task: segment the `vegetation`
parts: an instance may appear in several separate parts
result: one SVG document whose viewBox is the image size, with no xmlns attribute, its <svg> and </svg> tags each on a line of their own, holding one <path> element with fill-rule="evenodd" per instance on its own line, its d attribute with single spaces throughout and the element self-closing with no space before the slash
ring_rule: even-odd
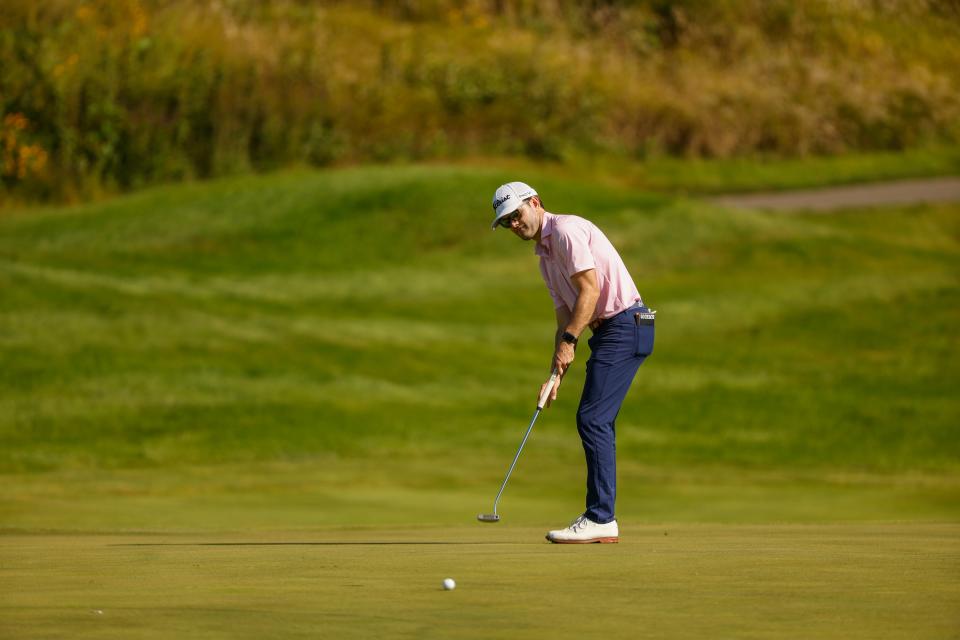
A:
<svg viewBox="0 0 960 640">
<path fill-rule="evenodd" d="M 487 229 L 490 188 L 512 176 L 495 169 L 413 167 L 300 172 L 151 190 L 103 204 L 14 214 L 0 220 L 0 469 L 14 472 L 307 459 L 319 457 L 504 455 L 514 444 L 550 354 L 553 316 L 528 245 Z M 683 469 L 717 465 L 772 470 L 954 474 L 959 463 L 957 369 L 950 335 L 957 318 L 957 205 L 914 207 L 861 213 L 804 217 L 724 212 L 706 204 L 603 187 L 544 172 L 527 174 L 551 210 L 586 213 L 608 232 L 626 259 L 650 305 L 660 310 L 657 347 L 621 416 L 620 452 L 638 465 Z M 568 425 L 583 367 L 566 384 L 557 418 L 544 420 L 538 450 L 579 465 L 579 446 Z"/>
<path fill-rule="evenodd" d="M 216 176 L 291 165 L 454 158 L 470 155 L 520 156 L 559 160 L 599 153 L 629 162 L 663 155 L 716 158 L 756 155 L 793 156 L 911 148 L 960 140 L 960 22 L 955 3 L 920 0 L 859 1 L 787 0 L 739 1 L 664 0 L 575 2 L 568 0 L 390 2 L 178 0 L 45 0 L 7 0 L 0 16 L 0 179 L 5 196 L 23 198 L 78 198 L 165 181 Z"/>
</svg>

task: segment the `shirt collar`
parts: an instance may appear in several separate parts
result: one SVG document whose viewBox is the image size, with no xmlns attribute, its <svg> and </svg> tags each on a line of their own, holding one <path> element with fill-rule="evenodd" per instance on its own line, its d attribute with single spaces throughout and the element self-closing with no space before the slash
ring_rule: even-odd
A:
<svg viewBox="0 0 960 640">
<path fill-rule="evenodd" d="M 550 255 L 550 247 L 547 239 L 552 233 L 554 229 L 556 220 L 556 216 L 544 210 L 541 231 L 541 240 L 535 244 L 535 254 L 542 257 Z"/>
</svg>

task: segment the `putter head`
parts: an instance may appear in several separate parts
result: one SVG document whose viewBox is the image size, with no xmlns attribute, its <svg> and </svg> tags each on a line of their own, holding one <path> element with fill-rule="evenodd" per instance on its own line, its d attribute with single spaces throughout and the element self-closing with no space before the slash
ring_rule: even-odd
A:
<svg viewBox="0 0 960 640">
<path fill-rule="evenodd" d="M 497 522 L 500 520 L 500 516 L 495 513 L 493 514 L 479 514 L 477 517 L 478 520 L 482 522 Z"/>
</svg>

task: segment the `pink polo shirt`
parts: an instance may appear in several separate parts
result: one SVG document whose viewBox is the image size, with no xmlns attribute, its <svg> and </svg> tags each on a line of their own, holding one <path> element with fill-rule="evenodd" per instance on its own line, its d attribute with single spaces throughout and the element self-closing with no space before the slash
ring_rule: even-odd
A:
<svg viewBox="0 0 960 640">
<path fill-rule="evenodd" d="M 641 297 L 620 256 L 604 234 L 590 221 L 574 215 L 557 215 L 544 211 L 540 240 L 535 247 L 535 252 L 540 258 L 540 271 L 557 308 L 565 307 L 572 312 L 579 293 L 572 283 L 571 276 L 588 269 L 594 269 L 600 291 L 595 311 L 591 320 L 606 319 L 634 305 Z"/>
</svg>

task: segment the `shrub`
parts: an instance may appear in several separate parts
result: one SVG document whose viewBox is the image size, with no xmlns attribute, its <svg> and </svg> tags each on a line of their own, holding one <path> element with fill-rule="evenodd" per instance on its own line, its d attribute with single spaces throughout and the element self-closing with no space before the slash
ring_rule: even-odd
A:
<svg viewBox="0 0 960 640">
<path fill-rule="evenodd" d="M 762 153 L 786 156 L 856 150 L 902 149 L 934 142 L 956 142 L 960 136 L 960 21 L 949 3 L 903 0 L 869 3 L 856 0 L 633 0 L 517 0 L 320 2 L 204 0 L 5 1 L 0 18 L 0 108 L 3 190 L 23 196 L 76 198 L 163 181 L 213 176 L 286 165 L 456 157 L 465 154 L 517 154 L 563 161 L 568 152 L 723 157 Z"/>
</svg>

